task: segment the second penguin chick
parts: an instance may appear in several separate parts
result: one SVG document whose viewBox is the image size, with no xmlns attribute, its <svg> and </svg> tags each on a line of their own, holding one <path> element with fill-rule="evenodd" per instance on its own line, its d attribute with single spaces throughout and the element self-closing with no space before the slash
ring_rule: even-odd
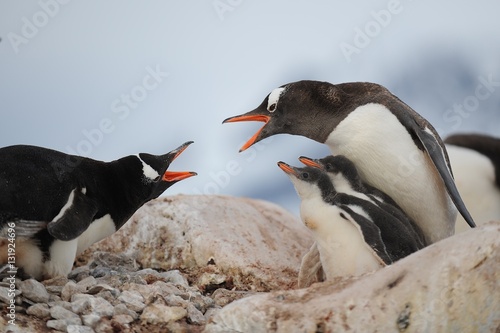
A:
<svg viewBox="0 0 500 333">
<path fill-rule="evenodd" d="M 336 192 L 327 174 L 318 168 L 311 167 L 299 168 L 293 167 L 283 162 L 278 162 L 278 166 L 289 176 L 301 200 L 300 214 L 305 225 L 312 231 L 317 243 L 321 261 L 327 280 L 340 276 L 355 276 L 374 271 L 392 263 L 381 237 L 380 229 L 371 221 L 365 212 L 357 207 L 339 203 L 338 199 L 345 195 Z"/>
</svg>

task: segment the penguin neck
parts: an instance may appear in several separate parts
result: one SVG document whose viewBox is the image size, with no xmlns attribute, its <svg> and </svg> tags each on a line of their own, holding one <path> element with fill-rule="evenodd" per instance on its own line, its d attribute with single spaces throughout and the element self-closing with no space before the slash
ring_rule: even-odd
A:
<svg viewBox="0 0 500 333">
<path fill-rule="evenodd" d="M 110 204 L 114 207 L 114 211 L 110 213 L 113 220 L 117 226 L 117 229 L 123 225 L 135 212 L 140 207 L 149 200 L 149 187 L 144 185 L 145 180 L 142 174 L 140 161 L 134 156 L 128 156 L 108 163 L 108 178 L 106 181 L 112 184 L 108 190 L 100 195 L 107 196 L 106 201 L 113 200 Z"/>
</svg>

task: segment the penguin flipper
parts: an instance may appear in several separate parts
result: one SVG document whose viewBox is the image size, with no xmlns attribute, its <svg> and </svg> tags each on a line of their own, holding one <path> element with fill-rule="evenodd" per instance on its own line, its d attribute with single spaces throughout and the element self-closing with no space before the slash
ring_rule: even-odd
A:
<svg viewBox="0 0 500 333">
<path fill-rule="evenodd" d="M 368 246 L 370 246 L 379 258 L 381 260 L 387 265 L 394 263 L 392 259 L 389 255 L 387 251 L 386 246 L 382 239 L 381 232 L 378 226 L 374 223 L 368 219 L 361 215 L 355 212 L 346 205 L 342 205 L 341 208 L 350 215 L 355 220 L 355 224 L 359 225 L 359 230 L 361 234 Z M 369 238 L 370 243 L 366 242 Z M 341 216 L 344 218 L 348 220 L 345 216 Z"/>
<path fill-rule="evenodd" d="M 418 128 L 414 131 L 430 157 L 434 165 L 442 178 L 448 193 L 460 213 L 471 228 L 477 227 L 476 226 L 461 197 L 457 188 L 450 169 L 448 167 L 443 148 L 442 149 L 434 135 L 425 130 Z"/>
<path fill-rule="evenodd" d="M 75 239 L 83 233 L 89 226 L 98 210 L 97 204 L 91 199 L 85 195 L 82 191 L 75 189 L 70 194 L 68 201 L 69 206 L 67 208 L 63 208 L 56 218 L 52 221 L 48 223 L 47 228 L 50 235 L 59 240 L 67 241 Z"/>
</svg>

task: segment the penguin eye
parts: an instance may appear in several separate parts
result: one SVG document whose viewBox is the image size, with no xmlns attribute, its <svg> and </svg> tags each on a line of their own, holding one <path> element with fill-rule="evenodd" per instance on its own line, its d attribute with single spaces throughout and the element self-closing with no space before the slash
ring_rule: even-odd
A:
<svg viewBox="0 0 500 333">
<path fill-rule="evenodd" d="M 303 173 L 302 174 L 302 178 L 304 179 L 308 179 L 309 178 L 309 174 L 305 172 Z"/>
<path fill-rule="evenodd" d="M 158 176 L 154 178 L 153 182 L 157 182 L 160 178 L 160 176 Z"/>
<path fill-rule="evenodd" d="M 274 103 L 270 105 L 269 104 L 268 111 L 272 113 L 273 112 L 277 109 L 276 108 L 277 104 L 275 103 Z"/>
</svg>

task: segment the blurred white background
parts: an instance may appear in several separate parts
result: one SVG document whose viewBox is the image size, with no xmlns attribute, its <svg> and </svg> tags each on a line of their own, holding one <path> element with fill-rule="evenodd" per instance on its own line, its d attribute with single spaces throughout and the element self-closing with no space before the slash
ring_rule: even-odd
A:
<svg viewBox="0 0 500 333">
<path fill-rule="evenodd" d="M 279 160 L 298 165 L 297 156 L 322 157 L 328 153 L 326 147 L 305 138 L 285 135 L 275 136 L 241 154 L 237 150 L 263 124 L 259 123 L 220 124 L 223 119 L 254 109 L 273 88 L 292 81 L 311 79 L 333 82 L 370 81 L 382 84 L 434 124 L 442 136 L 459 132 L 500 133 L 500 1 L 443 1 L 418 0 L 362 1 L 249 1 L 239 0 L 171 1 L 93 1 L 39 0 L 39 1 L 0 1 L 0 146 L 31 144 L 108 161 L 139 152 L 162 154 L 189 140 L 196 141 L 170 168 L 197 171 L 199 175 L 175 185 L 166 194 L 214 193 L 266 199 L 278 203 L 297 215 L 299 201 L 287 177 L 275 164 Z"/>
</svg>

